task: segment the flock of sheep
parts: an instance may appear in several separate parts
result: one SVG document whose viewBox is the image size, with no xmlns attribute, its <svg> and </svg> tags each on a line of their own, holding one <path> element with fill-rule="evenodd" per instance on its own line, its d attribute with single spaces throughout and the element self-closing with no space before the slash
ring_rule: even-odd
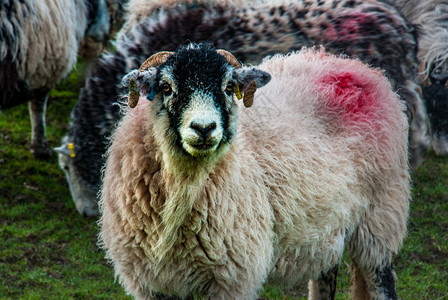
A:
<svg viewBox="0 0 448 300">
<path fill-rule="evenodd" d="M 432 147 L 437 155 L 448 155 L 447 111 L 448 89 L 448 1 L 444 0 L 279 0 L 204 0 L 200 1 L 124 0 L 57 1 L 5 0 L 0 5 L 0 109 L 7 114 L 7 108 L 29 101 L 31 124 L 31 151 L 41 158 L 52 154 L 45 137 L 45 114 L 48 92 L 71 72 L 78 54 L 90 60 L 91 68 L 72 113 L 70 127 L 57 150 L 77 210 L 84 216 L 99 216 L 99 241 L 125 290 L 138 299 L 182 299 L 198 296 L 210 299 L 255 299 L 265 282 L 289 289 L 309 280 L 309 299 L 334 299 L 338 266 L 345 249 L 353 260 L 352 296 L 357 299 L 397 299 L 392 261 L 405 238 L 410 196 L 410 167 L 417 167 L 426 151 Z M 114 37 L 114 50 L 105 50 L 110 38 Z"/>
</svg>

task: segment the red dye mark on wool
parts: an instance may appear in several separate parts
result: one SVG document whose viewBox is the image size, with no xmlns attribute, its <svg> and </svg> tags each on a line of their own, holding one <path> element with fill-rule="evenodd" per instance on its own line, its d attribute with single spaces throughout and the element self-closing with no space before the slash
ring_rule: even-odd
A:
<svg viewBox="0 0 448 300">
<path fill-rule="evenodd" d="M 336 22 L 329 23 L 324 31 L 324 35 L 327 40 L 332 41 L 338 40 L 341 41 L 346 41 L 357 40 L 361 37 L 366 36 L 366 33 L 370 33 L 373 30 L 379 30 L 376 27 L 377 21 L 375 17 L 371 14 L 360 12 L 353 12 L 353 13 L 339 17 Z"/>
<path fill-rule="evenodd" d="M 363 119 L 367 120 L 371 118 L 375 118 L 376 114 L 370 114 L 378 109 L 381 100 L 374 97 L 373 88 L 372 84 L 363 80 L 354 74 L 342 71 L 342 72 L 327 74 L 322 77 L 319 81 L 319 90 L 327 95 L 327 100 L 326 105 L 329 109 L 332 112 L 342 116 L 346 120 L 356 121 L 357 122 Z"/>
</svg>

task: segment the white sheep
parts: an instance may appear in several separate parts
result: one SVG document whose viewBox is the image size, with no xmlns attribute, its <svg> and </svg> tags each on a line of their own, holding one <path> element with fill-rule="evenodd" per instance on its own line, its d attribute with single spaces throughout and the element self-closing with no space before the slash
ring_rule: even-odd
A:
<svg viewBox="0 0 448 300">
<path fill-rule="evenodd" d="M 0 30 L 1 34 L 0 45 L 0 110 L 30 101 L 29 106 L 31 122 L 31 151 L 38 156 L 44 156 L 52 154 L 46 140 L 45 114 L 48 92 L 69 75 L 76 62 L 80 43 L 85 38 L 90 38 L 101 44 L 109 32 L 109 16 L 105 0 L 88 1 L 64 0 L 45 0 L 41 1 L 23 0 L 19 1 L 5 0 L 0 5 Z"/>
<path fill-rule="evenodd" d="M 310 279 L 310 299 L 334 298 L 337 268 L 344 250 L 348 250 L 353 261 L 354 275 L 352 293 L 356 299 L 396 299 L 395 274 L 391 264 L 392 256 L 397 253 L 405 235 L 410 195 L 407 153 L 407 119 L 403 112 L 405 108 L 380 70 L 370 68 L 358 61 L 310 50 L 269 58 L 257 67 L 242 67 L 230 53 L 199 44 L 190 44 L 173 53 L 164 52 L 153 55 L 137 70 L 131 72 L 122 80 L 130 88 L 129 105 L 134 106 L 135 97 L 140 95 L 137 107 L 128 110 L 112 136 L 104 171 L 100 203 L 100 242 L 127 292 L 139 299 L 154 299 L 167 296 L 184 298 L 197 295 L 210 299 L 255 299 L 264 282 L 292 289 L 299 283 Z M 268 82 L 271 75 L 271 81 L 254 97 L 255 90 Z M 244 108 L 234 97 L 243 98 Z"/>
</svg>

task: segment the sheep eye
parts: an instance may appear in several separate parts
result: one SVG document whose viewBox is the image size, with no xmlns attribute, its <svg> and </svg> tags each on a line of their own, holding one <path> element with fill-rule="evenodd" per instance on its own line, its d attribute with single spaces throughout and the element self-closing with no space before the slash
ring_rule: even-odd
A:
<svg viewBox="0 0 448 300">
<path fill-rule="evenodd" d="M 164 83 L 162 86 L 162 90 L 164 95 L 167 96 L 168 96 L 172 93 L 172 89 L 170 85 L 168 83 Z"/>
<path fill-rule="evenodd" d="M 234 87 L 234 84 L 231 82 L 229 82 L 226 87 L 226 92 L 229 96 L 233 91 Z"/>
</svg>

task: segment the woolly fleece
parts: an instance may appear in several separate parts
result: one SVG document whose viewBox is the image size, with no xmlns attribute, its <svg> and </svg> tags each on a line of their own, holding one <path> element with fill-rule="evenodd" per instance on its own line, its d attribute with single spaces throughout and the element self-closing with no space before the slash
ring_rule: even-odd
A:
<svg viewBox="0 0 448 300">
<path fill-rule="evenodd" d="M 3 60 L 8 52 L 16 65 L 18 78 L 27 81 L 30 89 L 46 87 L 52 88 L 69 74 L 76 62 L 79 44 L 87 27 L 86 8 L 84 1 L 62 0 L 58 1 L 48 0 L 35 1 L 27 0 L 13 1 L 11 10 L 12 14 L 8 16 L 6 11 L 1 11 L 0 22 L 0 28 L 4 28 L 6 37 L 4 41 L 0 41 L 0 58 Z"/>
</svg>

